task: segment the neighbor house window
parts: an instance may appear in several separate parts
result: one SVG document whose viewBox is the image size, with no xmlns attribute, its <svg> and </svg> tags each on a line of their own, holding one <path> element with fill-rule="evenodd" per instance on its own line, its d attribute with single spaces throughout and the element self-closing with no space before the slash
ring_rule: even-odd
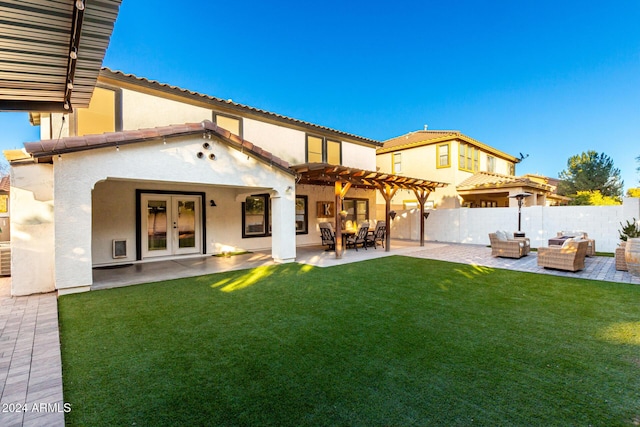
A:
<svg viewBox="0 0 640 427">
<path fill-rule="evenodd" d="M 450 144 L 446 143 L 448 144 L 443 144 L 437 145 L 437 168 L 443 168 L 451 166 L 450 161 Z"/>
<path fill-rule="evenodd" d="M 392 172 L 393 174 L 397 174 L 402 173 L 402 153 L 398 152 L 399 153 L 393 153 L 392 155 L 393 161 L 392 168 Z"/>
<path fill-rule="evenodd" d="M 295 205 L 295 224 L 296 234 L 308 234 L 308 200 L 307 196 L 300 195 L 302 196 L 296 196 Z"/>
<path fill-rule="evenodd" d="M 496 158 L 493 156 L 488 155 L 487 158 L 487 171 L 490 172 L 494 173 L 495 172 L 496 162 Z"/>
<path fill-rule="evenodd" d="M 306 144 L 306 162 L 311 163 L 327 163 L 336 165 L 340 165 L 342 163 L 341 152 L 341 142 L 338 141 L 310 135 L 307 135 Z"/>
<path fill-rule="evenodd" d="M 509 175 L 514 176 L 515 174 L 515 165 L 513 163 L 509 163 L 508 166 L 508 171 Z"/>
<path fill-rule="evenodd" d="M 262 237 L 270 235 L 270 221 L 269 204 L 270 200 L 269 195 L 264 194 L 260 195 L 256 195 L 248 196 L 242 204 L 243 237 Z"/>
<path fill-rule="evenodd" d="M 478 172 L 479 156 L 479 150 L 475 147 L 469 144 L 465 143 L 459 143 L 459 169 L 462 170 L 472 172 Z"/>
<path fill-rule="evenodd" d="M 242 138 L 243 137 L 242 122 L 240 118 L 218 114 L 214 114 L 214 120 L 217 126 L 229 131 L 229 132 Z"/>
</svg>

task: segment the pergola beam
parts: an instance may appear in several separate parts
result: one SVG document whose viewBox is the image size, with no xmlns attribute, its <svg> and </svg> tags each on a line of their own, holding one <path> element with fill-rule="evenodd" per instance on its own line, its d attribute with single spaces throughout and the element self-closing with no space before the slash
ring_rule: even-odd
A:
<svg viewBox="0 0 640 427">
<path fill-rule="evenodd" d="M 422 214 L 426 200 L 429 194 L 437 188 L 446 187 L 447 183 L 384 173 L 337 165 L 332 165 L 324 163 L 307 163 L 290 167 L 298 174 L 298 184 L 319 185 L 333 185 L 335 198 L 336 248 L 336 258 L 342 258 L 342 236 L 340 211 L 342 206 L 342 202 L 347 192 L 351 188 L 378 189 L 385 200 L 385 211 L 386 231 L 385 235 L 386 251 L 390 251 L 390 221 L 391 201 L 399 189 L 409 190 L 414 192 L 420 203 Z M 421 219 L 421 246 L 424 246 L 424 223 Z"/>
</svg>

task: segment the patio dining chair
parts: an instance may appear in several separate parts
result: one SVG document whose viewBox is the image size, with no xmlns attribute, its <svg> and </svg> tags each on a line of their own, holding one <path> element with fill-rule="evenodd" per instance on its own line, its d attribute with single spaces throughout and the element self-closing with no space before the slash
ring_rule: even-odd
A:
<svg viewBox="0 0 640 427">
<path fill-rule="evenodd" d="M 378 221 L 374 230 L 373 234 L 367 234 L 366 243 L 367 241 L 367 246 L 373 246 L 376 250 L 377 248 L 378 241 L 384 249 L 385 234 L 386 230 L 386 225 L 385 221 Z"/>
<path fill-rule="evenodd" d="M 329 246 L 327 250 L 335 250 L 335 233 L 333 229 L 332 224 L 328 222 L 323 222 L 319 224 L 320 232 L 321 232 L 322 246 L 327 245 Z"/>
<path fill-rule="evenodd" d="M 357 250 L 359 244 L 367 250 L 366 244 L 369 226 L 369 223 L 366 222 L 361 224 L 356 234 L 347 238 L 346 242 L 347 248 L 351 246 Z"/>
</svg>

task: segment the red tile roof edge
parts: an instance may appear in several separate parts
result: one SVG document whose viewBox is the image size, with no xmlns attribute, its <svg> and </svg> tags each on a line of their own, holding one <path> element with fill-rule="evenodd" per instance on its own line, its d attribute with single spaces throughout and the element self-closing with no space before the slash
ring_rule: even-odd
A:
<svg viewBox="0 0 640 427">
<path fill-rule="evenodd" d="M 218 126 L 209 120 L 203 122 L 182 124 L 151 128 L 72 137 L 67 137 L 56 140 L 44 140 L 24 143 L 25 150 L 34 158 L 43 158 L 66 153 L 86 151 L 94 149 L 126 145 L 170 137 L 176 137 L 201 133 L 209 133 L 222 140 L 235 149 L 246 153 L 262 161 L 278 168 L 290 174 L 296 174 L 289 167 L 289 163 L 282 159 L 241 138 Z"/>
</svg>

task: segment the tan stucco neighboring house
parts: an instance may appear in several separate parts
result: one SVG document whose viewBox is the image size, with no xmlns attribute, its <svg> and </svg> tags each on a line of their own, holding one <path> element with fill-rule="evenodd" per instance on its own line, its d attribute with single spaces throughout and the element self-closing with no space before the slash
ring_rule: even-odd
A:
<svg viewBox="0 0 640 427">
<path fill-rule="evenodd" d="M 438 189 L 429 196 L 428 203 L 429 207 L 440 208 L 455 208 L 469 206 L 468 192 L 463 195 L 458 191 L 458 185 L 471 178 L 476 174 L 482 172 L 510 177 L 515 175 L 515 167 L 520 159 L 467 136 L 456 130 L 419 130 L 385 141 L 382 147 L 377 150 L 376 162 L 378 170 L 413 176 L 428 176 L 432 179 L 451 184 L 446 187 Z M 416 207 L 414 198 L 408 193 L 402 193 L 394 198 L 393 205 L 397 210 Z"/>
<path fill-rule="evenodd" d="M 517 200 L 512 195 L 526 193 L 530 195 L 523 199 L 523 206 L 545 206 L 550 205 L 549 195 L 553 192 L 554 188 L 545 182 L 542 176 L 527 175 L 519 177 L 486 172 L 478 172 L 456 186 L 457 193 L 464 201 L 464 205 L 470 207 L 505 207 L 517 205 Z"/>
</svg>

